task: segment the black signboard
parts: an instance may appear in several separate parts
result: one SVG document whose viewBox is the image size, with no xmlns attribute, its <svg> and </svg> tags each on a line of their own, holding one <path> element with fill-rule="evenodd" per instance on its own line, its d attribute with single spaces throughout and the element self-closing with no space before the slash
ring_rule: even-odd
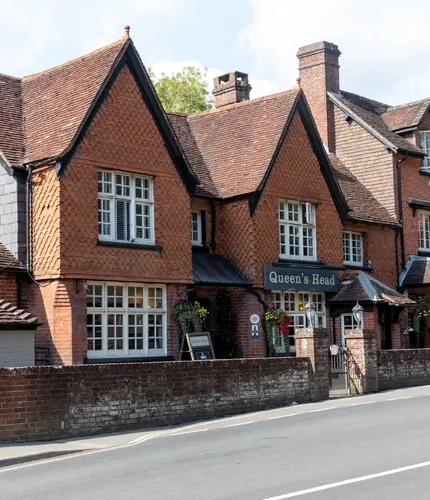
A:
<svg viewBox="0 0 430 500">
<path fill-rule="evenodd" d="M 187 352 L 189 356 L 193 360 L 198 360 L 202 361 L 204 360 L 215 359 L 214 353 L 211 340 L 210 333 L 206 332 L 199 332 L 197 333 L 187 333 L 183 335 L 180 355 L 179 359 L 182 360 L 184 356 Z"/>
<path fill-rule="evenodd" d="M 267 263 L 264 267 L 264 288 L 268 290 L 298 290 L 322 292 L 337 292 L 339 288 L 338 279 L 336 270 L 321 269 L 315 268 L 296 268 L 276 266 Z"/>
</svg>

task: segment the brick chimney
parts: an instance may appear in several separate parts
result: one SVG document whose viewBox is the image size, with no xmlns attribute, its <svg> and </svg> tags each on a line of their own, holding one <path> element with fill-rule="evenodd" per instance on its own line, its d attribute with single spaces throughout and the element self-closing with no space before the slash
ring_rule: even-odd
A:
<svg viewBox="0 0 430 500">
<path fill-rule="evenodd" d="M 337 45 L 324 41 L 322 41 L 299 48 L 297 55 L 299 62 L 299 67 L 300 85 L 304 92 L 309 104 L 320 135 L 325 145 L 330 152 L 335 152 L 335 134 L 334 111 L 333 104 L 327 99 L 327 92 L 339 93 L 340 89 L 339 82 L 339 60 L 340 52 Z"/>
<path fill-rule="evenodd" d="M 248 74 L 236 71 L 214 78 L 214 87 L 213 94 L 215 98 L 215 107 L 218 108 L 229 104 L 238 103 L 250 99 L 250 92 L 252 88 L 248 80 Z"/>
</svg>

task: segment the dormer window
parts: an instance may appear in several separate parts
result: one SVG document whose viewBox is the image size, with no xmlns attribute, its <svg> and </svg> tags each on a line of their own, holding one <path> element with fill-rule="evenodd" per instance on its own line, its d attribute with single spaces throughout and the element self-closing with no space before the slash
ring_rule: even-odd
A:
<svg viewBox="0 0 430 500">
<path fill-rule="evenodd" d="M 278 207 L 278 215 L 280 242 L 280 258 L 284 258 L 300 260 L 316 260 L 316 234 L 315 207 L 312 203 L 280 200 Z"/>
<path fill-rule="evenodd" d="M 422 131 L 424 132 L 420 132 L 420 147 L 426 155 L 423 159 L 422 168 L 423 170 L 430 171 L 430 131 Z"/>
<path fill-rule="evenodd" d="M 343 258 L 344 264 L 348 265 L 357 266 L 363 266 L 363 238 L 362 234 L 353 232 L 343 232 Z"/>
<path fill-rule="evenodd" d="M 419 215 L 419 250 L 427 252 L 430 251 L 430 212 L 421 212 Z"/>
</svg>

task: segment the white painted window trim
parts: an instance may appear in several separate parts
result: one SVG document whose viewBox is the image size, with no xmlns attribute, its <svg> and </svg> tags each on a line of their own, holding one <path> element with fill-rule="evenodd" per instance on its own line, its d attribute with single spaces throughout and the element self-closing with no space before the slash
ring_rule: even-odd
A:
<svg viewBox="0 0 430 500">
<path fill-rule="evenodd" d="M 422 167 L 422 170 L 426 171 L 430 171 L 430 131 L 428 130 L 422 130 L 424 131 L 419 131 L 419 147 L 424 151 L 426 155 L 423 159 Z M 424 147 L 427 145 L 429 147 Z"/>
<path fill-rule="evenodd" d="M 364 259 L 363 254 L 364 254 L 363 241 L 363 234 L 358 232 L 348 231 L 343 231 L 343 238 L 342 242 L 343 246 L 343 260 L 344 264 L 355 266 L 363 266 Z M 352 260 L 353 253 L 352 250 L 352 244 L 353 236 L 358 236 L 360 239 L 361 260 L 355 260 L 357 261 Z M 345 236 L 348 240 L 348 252 L 350 259 L 345 258 Z"/>
<path fill-rule="evenodd" d="M 110 202 L 110 235 L 105 235 L 98 233 L 98 237 L 100 241 L 109 241 L 121 243 L 128 243 L 132 242 L 144 244 L 155 244 L 155 221 L 154 212 L 155 208 L 154 195 L 154 185 L 153 178 L 149 176 L 139 175 L 127 172 L 103 169 L 97 169 L 97 176 L 99 172 L 106 173 L 110 173 L 112 177 L 111 184 L 112 189 L 111 193 L 98 192 L 98 200 L 105 200 Z M 116 238 L 117 229 L 116 210 L 116 200 L 121 199 L 130 202 L 130 239 L 120 240 Z M 150 238 L 138 238 L 136 235 L 136 205 L 148 206 L 150 219 Z M 130 178 L 130 196 L 118 195 L 115 191 L 116 185 L 115 183 L 116 175 L 126 176 Z M 136 179 L 141 179 L 142 183 L 147 180 L 149 184 L 149 198 L 136 199 Z"/>
<path fill-rule="evenodd" d="M 202 246 L 203 242 L 202 241 L 202 216 L 201 211 L 192 211 L 191 216 L 191 237 L 192 245 L 195 246 Z M 195 238 L 194 223 L 193 217 L 196 217 L 197 229 L 197 238 Z"/>
<path fill-rule="evenodd" d="M 87 350 L 87 355 L 89 359 L 96 359 L 114 357 L 137 357 L 160 356 L 167 354 L 167 293 L 165 285 L 156 283 L 141 283 L 101 282 L 96 281 L 86 283 L 90 286 L 102 286 L 102 307 L 87 307 L 87 315 L 98 314 L 102 316 L 102 350 Z M 123 350 L 107 350 L 108 333 L 107 326 L 108 314 L 123 314 Z M 128 314 L 143 314 L 143 349 L 128 349 Z M 149 314 L 161 314 L 163 317 L 163 349 L 149 349 L 148 342 L 148 318 Z M 123 308 L 108 307 L 107 302 L 108 297 L 107 292 L 108 286 L 122 286 L 124 291 L 123 296 Z M 139 287 L 144 289 L 142 308 L 128 308 L 128 301 L 129 287 Z M 160 288 L 163 292 L 162 298 L 163 308 L 149 308 L 148 303 L 148 288 Z"/>
<path fill-rule="evenodd" d="M 430 251 L 430 212 L 420 211 L 418 213 L 419 220 L 418 243 L 419 250 L 426 252 Z M 427 218 L 427 229 L 423 226 L 425 223 L 424 218 Z M 422 243 L 426 243 L 425 247 Z"/>
<path fill-rule="evenodd" d="M 279 257 L 282 258 L 307 261 L 313 261 L 317 260 L 316 218 L 316 205 L 309 203 L 282 199 L 278 201 L 278 214 L 279 236 Z M 289 241 L 289 231 L 290 227 L 298 228 L 299 246 L 299 256 L 291 252 Z M 311 230 L 312 234 L 312 242 L 313 256 L 308 256 L 304 255 L 304 229 Z M 295 222 L 288 221 L 288 205 L 293 205 L 298 207 L 299 221 Z M 307 221 L 311 217 L 312 223 L 304 222 L 303 217 L 303 208 L 304 206 L 307 216 Z M 284 232 L 285 238 L 285 252 L 282 251 L 282 244 L 281 242 L 282 232 Z M 284 218 L 281 218 L 281 205 L 284 204 Z"/>
</svg>

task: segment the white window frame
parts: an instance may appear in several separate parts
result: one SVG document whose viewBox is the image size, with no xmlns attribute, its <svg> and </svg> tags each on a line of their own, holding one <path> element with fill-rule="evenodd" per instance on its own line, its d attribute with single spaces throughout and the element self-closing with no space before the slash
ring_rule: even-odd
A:
<svg viewBox="0 0 430 500">
<path fill-rule="evenodd" d="M 418 244 L 419 250 L 426 252 L 430 251 L 430 212 L 420 211 L 418 213 L 419 221 Z"/>
<path fill-rule="evenodd" d="M 363 234 L 361 233 L 349 231 L 345 231 L 343 234 L 343 260 L 344 264 L 355 266 L 363 266 L 363 255 L 364 251 L 363 244 Z M 359 241 L 359 246 L 356 244 L 354 246 L 354 239 L 355 242 Z M 356 254 L 354 257 L 354 251 L 355 250 Z M 358 256 L 358 248 L 360 253 Z"/>
<path fill-rule="evenodd" d="M 309 299 L 316 305 L 316 328 L 326 328 L 326 302 L 325 293 L 321 292 L 303 291 L 278 291 L 274 290 L 272 292 L 272 298 L 275 308 L 282 310 L 292 317 L 293 321 L 291 326 L 293 333 L 289 334 L 290 342 L 290 352 L 295 352 L 295 336 L 294 329 L 301 328 L 309 327 L 309 323 L 304 308 Z M 283 336 L 281 333 L 282 341 L 282 345 L 277 346 L 280 348 L 279 352 L 285 352 L 285 346 L 283 340 Z M 275 349 L 278 349 L 275 342 Z"/>
<path fill-rule="evenodd" d="M 98 220 L 99 224 L 98 237 L 100 241 L 109 241 L 121 243 L 126 243 L 155 244 L 154 195 L 154 183 L 152 177 L 119 171 L 102 169 L 97 169 L 98 193 Z M 123 200 L 130 203 L 129 216 L 129 227 L 130 233 L 129 238 L 117 239 L 117 215 L 116 210 L 117 200 Z M 129 185 L 120 184 L 126 188 L 124 189 L 129 189 L 129 194 L 117 194 L 116 190 L 117 186 L 116 180 L 118 176 L 122 176 L 123 182 L 127 177 Z M 139 229 L 137 226 L 138 216 L 142 220 L 142 237 L 136 236 Z M 145 229 L 144 220 L 149 217 L 149 237 L 145 237 Z M 109 226 L 110 234 L 102 234 Z M 136 196 L 138 189 L 142 194 L 141 198 Z M 144 215 L 145 207 L 149 211 L 149 215 Z M 145 183 L 148 183 L 148 189 L 144 188 Z M 142 214 L 137 213 L 139 206 Z M 138 180 L 141 184 L 141 187 L 137 186 Z M 143 197 L 145 192 L 148 193 L 147 197 Z M 105 217 L 103 220 L 103 214 L 110 214 Z M 99 204 L 103 205 L 101 211 Z M 101 185 L 102 191 L 99 190 Z M 110 182 L 108 179 L 110 175 Z"/>
<path fill-rule="evenodd" d="M 201 211 L 192 211 L 191 216 L 191 237 L 192 245 L 197 246 L 202 246 L 203 242 L 202 241 L 202 216 Z"/>
<path fill-rule="evenodd" d="M 317 257 L 316 224 L 316 209 L 315 205 L 307 202 L 302 202 L 287 200 L 279 200 L 278 205 L 279 240 L 280 258 L 284 258 L 298 260 L 315 261 Z M 311 239 L 311 245 L 304 244 Z"/>
<path fill-rule="evenodd" d="M 93 322 L 89 326 L 91 315 L 101 315 L 101 329 L 102 349 L 98 350 L 88 349 L 87 352 L 88 359 L 93 359 L 115 357 L 138 357 L 161 356 L 167 354 L 167 297 L 166 286 L 162 284 L 141 283 L 103 282 L 97 281 L 87 283 L 87 286 L 102 286 L 101 307 L 87 305 L 87 333 Z M 123 315 L 122 322 L 123 333 L 122 337 L 123 345 L 123 349 L 108 349 L 108 315 L 114 314 Z M 143 338 L 143 349 L 129 349 L 129 325 L 129 317 L 132 315 L 142 316 L 143 336 L 138 338 Z M 153 314 L 156 316 L 162 316 L 162 348 L 149 348 L 149 317 Z M 108 307 L 108 287 L 123 287 L 122 303 L 122 307 Z M 143 288 L 143 296 L 142 307 L 129 307 L 130 288 Z M 162 290 L 162 308 L 150 308 L 148 301 L 149 296 L 148 292 L 152 288 Z"/>
<path fill-rule="evenodd" d="M 424 152 L 426 156 L 423 158 L 422 163 L 422 170 L 429 171 L 430 171 L 430 131 L 419 131 L 419 145 L 420 147 Z"/>
</svg>

